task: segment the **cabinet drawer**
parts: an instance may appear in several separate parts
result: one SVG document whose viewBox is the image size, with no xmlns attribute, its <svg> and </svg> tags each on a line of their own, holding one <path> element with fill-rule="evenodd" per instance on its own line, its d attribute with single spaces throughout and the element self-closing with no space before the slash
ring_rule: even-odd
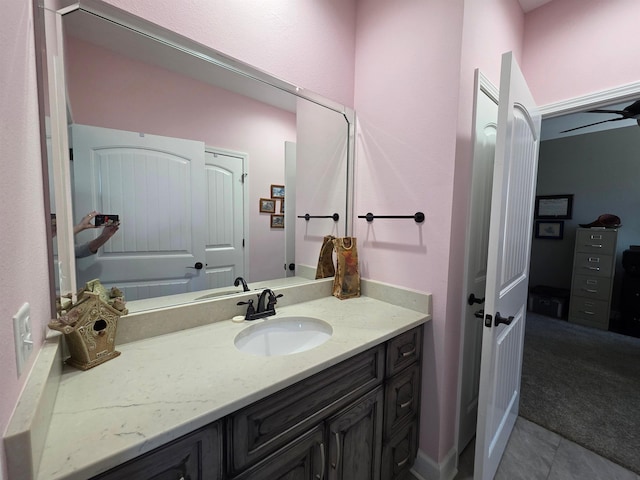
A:
<svg viewBox="0 0 640 480">
<path fill-rule="evenodd" d="M 228 424 L 230 444 L 229 449 L 229 468 L 231 472 L 239 472 L 277 450 L 309 428 L 374 387 L 382 383 L 384 372 L 384 359 L 385 345 L 382 344 L 352 358 L 297 383 L 231 415 Z"/>
<path fill-rule="evenodd" d="M 616 238 L 616 231 L 588 230 L 578 230 L 576 238 L 576 251 L 588 253 L 613 254 L 615 250 Z"/>
<path fill-rule="evenodd" d="M 385 393 L 385 431 L 388 435 L 392 435 L 398 427 L 412 418 L 417 416 L 420 405 L 420 366 L 416 364 L 387 382 Z"/>
<path fill-rule="evenodd" d="M 573 280 L 573 294 L 579 296 L 599 300 L 608 300 L 611 290 L 611 279 L 607 278 L 594 276 L 576 275 Z"/>
<path fill-rule="evenodd" d="M 611 276 L 613 264 L 613 257 L 610 255 L 603 255 L 595 253 L 594 254 L 584 253 L 576 253 L 575 256 L 574 273 L 579 275 L 598 276 L 602 276 L 606 277 Z"/>
<path fill-rule="evenodd" d="M 163 480 L 184 478 L 194 480 L 218 480 L 223 478 L 222 435 L 222 429 L 219 422 L 180 438 L 166 445 L 130 461 L 103 474 L 93 478 L 93 480 L 126 480 L 130 479 L 143 480 Z"/>
<path fill-rule="evenodd" d="M 595 300 L 580 297 L 572 296 L 570 308 L 569 320 L 575 323 L 600 328 L 608 328 L 609 310 L 609 301 Z"/>
<path fill-rule="evenodd" d="M 395 435 L 383 446 L 382 465 L 382 473 L 381 478 L 388 480 L 397 480 L 404 479 L 414 462 L 417 454 L 417 440 L 418 432 L 417 421 L 409 424 Z"/>
<path fill-rule="evenodd" d="M 400 371 L 421 358 L 423 328 L 420 326 L 396 337 L 388 342 L 386 374 L 389 377 Z"/>
</svg>

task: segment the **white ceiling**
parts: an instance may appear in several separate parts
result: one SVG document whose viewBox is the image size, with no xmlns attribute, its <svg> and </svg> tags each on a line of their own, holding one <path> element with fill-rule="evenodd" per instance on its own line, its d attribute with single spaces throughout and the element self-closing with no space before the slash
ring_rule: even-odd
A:
<svg viewBox="0 0 640 480">
<path fill-rule="evenodd" d="M 553 0 L 518 0 L 524 12 L 526 13 L 537 8 Z"/>
</svg>

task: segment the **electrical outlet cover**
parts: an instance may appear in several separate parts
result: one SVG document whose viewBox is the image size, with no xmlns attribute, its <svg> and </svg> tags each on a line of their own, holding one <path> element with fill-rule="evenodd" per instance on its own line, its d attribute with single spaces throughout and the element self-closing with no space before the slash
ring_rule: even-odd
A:
<svg viewBox="0 0 640 480">
<path fill-rule="evenodd" d="M 32 350 L 33 344 L 31 336 L 30 311 L 30 304 L 25 302 L 13 318 L 16 355 L 16 360 L 18 377 L 21 375 L 24 364 L 26 363 Z"/>
</svg>

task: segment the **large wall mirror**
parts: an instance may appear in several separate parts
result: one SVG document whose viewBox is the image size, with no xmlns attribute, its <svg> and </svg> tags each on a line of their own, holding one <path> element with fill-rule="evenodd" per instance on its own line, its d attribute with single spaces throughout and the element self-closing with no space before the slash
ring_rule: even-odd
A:
<svg viewBox="0 0 640 480">
<path fill-rule="evenodd" d="M 271 76 L 139 18 L 95 0 L 66 8 L 44 8 L 47 53 L 42 86 L 48 86 L 47 119 L 51 208 L 57 224 L 53 250 L 58 295 L 71 293 L 90 279 L 98 278 L 107 286 L 119 286 L 133 311 L 236 293 L 235 278 L 242 277 L 251 285 L 274 286 L 280 278 L 296 276 L 292 281 L 311 281 L 323 236 L 350 234 L 354 111 Z M 79 229 L 84 217 L 91 212 L 118 216 L 119 228 L 94 254 L 90 254 L 106 227 Z M 336 212 L 340 217 L 305 220 L 300 216 L 332 216 Z"/>
</svg>

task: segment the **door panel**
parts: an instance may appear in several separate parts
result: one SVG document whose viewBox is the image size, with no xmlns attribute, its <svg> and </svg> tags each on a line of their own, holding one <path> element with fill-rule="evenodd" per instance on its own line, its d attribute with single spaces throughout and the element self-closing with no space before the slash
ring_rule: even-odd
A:
<svg viewBox="0 0 640 480">
<path fill-rule="evenodd" d="M 483 335 L 474 479 L 488 480 L 493 479 L 518 414 L 524 326 L 525 322 L 532 226 L 540 126 L 540 116 L 524 79 L 511 53 L 503 55 L 499 98 L 498 123 L 494 169 L 488 256 L 484 327 Z M 507 324 L 498 322 L 502 317 Z"/>
<path fill-rule="evenodd" d="M 207 228 L 206 235 L 206 271 L 207 288 L 217 288 L 232 285 L 236 276 L 245 276 L 244 248 L 243 244 L 244 238 L 244 158 L 211 150 L 205 153 L 205 167 L 207 200 L 205 204 L 205 216 Z"/>
<path fill-rule="evenodd" d="M 204 230 L 203 225 L 205 197 L 204 168 L 204 144 L 200 142 L 74 124 L 72 129 L 74 156 L 73 166 L 74 180 L 74 212 L 75 224 L 92 209 L 103 213 L 120 215 L 120 229 L 96 254 L 77 260 L 78 281 L 80 285 L 97 277 L 107 286 L 116 285 L 123 290 L 128 301 L 143 298 L 139 295 L 161 292 L 169 294 L 202 289 L 206 287 L 203 274 L 192 268 L 196 262 L 204 262 Z M 97 237 L 99 229 L 89 229 L 77 235 L 76 243 L 81 244 Z"/>
</svg>

